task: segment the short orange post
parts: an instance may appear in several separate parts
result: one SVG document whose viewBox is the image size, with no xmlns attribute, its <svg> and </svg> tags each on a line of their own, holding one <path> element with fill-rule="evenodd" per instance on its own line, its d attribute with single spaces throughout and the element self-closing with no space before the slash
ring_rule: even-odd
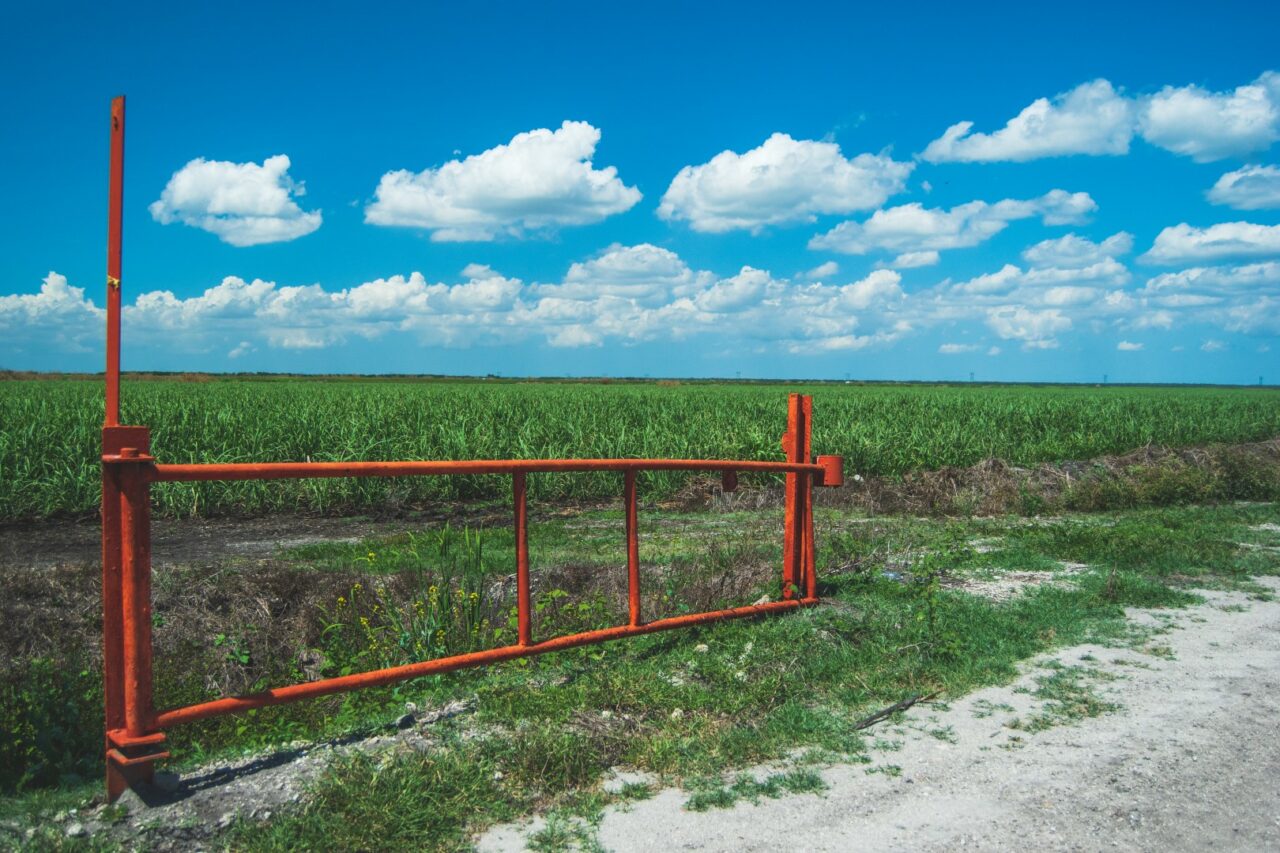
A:
<svg viewBox="0 0 1280 853">
<path fill-rule="evenodd" d="M 153 460 L 149 454 L 149 431 L 145 427 L 115 426 L 103 428 L 103 539 L 104 671 L 107 783 L 109 800 L 117 797 L 127 788 L 152 781 L 155 762 L 169 754 L 157 750 L 166 738 L 156 725 L 153 701 L 151 585 L 150 472 Z"/>
<path fill-rule="evenodd" d="M 515 472 L 513 476 L 513 494 L 516 562 L 518 642 L 522 646 L 528 646 L 531 642 L 531 620 L 530 587 L 527 533 L 527 512 L 526 477 L 524 472 Z"/>
<path fill-rule="evenodd" d="M 635 470 L 626 470 L 624 476 L 625 530 L 627 549 L 629 623 L 632 627 L 641 625 L 641 609 L 638 534 L 636 475 Z"/>
<path fill-rule="evenodd" d="M 787 472 L 785 482 L 784 544 L 783 569 L 783 599 L 792 599 L 796 590 L 809 588 L 805 575 L 808 567 L 810 508 L 807 498 L 809 493 L 810 474 Z M 788 427 L 782 439 L 782 448 L 789 463 L 809 464 L 810 430 L 809 424 L 812 412 L 812 398 L 806 395 L 790 394 L 788 402 Z"/>
<path fill-rule="evenodd" d="M 809 473 L 797 474 L 797 496 L 800 507 L 797 523 L 797 535 L 799 539 L 798 572 L 797 582 L 806 598 L 815 598 L 812 497 L 813 474 Z M 796 461 L 806 464 L 811 464 L 812 396 L 802 395 L 800 402 L 801 423 L 796 435 L 799 440 L 799 451 Z"/>
<path fill-rule="evenodd" d="M 103 621 L 103 663 L 105 718 L 105 731 L 123 730 L 125 723 L 123 685 L 123 636 L 121 594 L 121 495 L 116 466 L 102 465 L 102 593 Z M 106 778 L 109 800 L 115 800 L 128 786 L 128 781 L 112 761 L 106 763 Z M 110 428 L 106 428 L 103 437 L 104 452 L 108 451 L 111 441 Z M 111 746 L 109 740 L 103 748 L 109 750 Z"/>
</svg>

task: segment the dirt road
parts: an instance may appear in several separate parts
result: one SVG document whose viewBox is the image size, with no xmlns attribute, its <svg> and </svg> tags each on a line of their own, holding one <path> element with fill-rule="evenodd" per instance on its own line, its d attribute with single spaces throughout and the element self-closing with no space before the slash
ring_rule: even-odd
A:
<svg viewBox="0 0 1280 853">
<path fill-rule="evenodd" d="M 824 768 L 827 791 L 696 813 L 683 809 L 688 793 L 669 789 L 644 802 L 609 809 L 597 832 L 600 845 L 611 851 L 727 850 L 1207 850 L 1280 850 L 1280 602 L 1253 601 L 1240 594 L 1206 593 L 1207 604 L 1180 611 L 1135 614 L 1135 622 L 1156 632 L 1128 648 L 1079 646 L 1035 660 L 1014 685 L 980 691 L 944 708 L 917 706 L 902 725 L 878 730 L 872 763 Z M 521 850 L 538 823 L 497 828 L 480 840 L 480 850 Z M 1071 722 L 1072 714 L 1095 712 L 1104 706 L 1112 709 Z M 1263 583 L 1280 592 L 1277 578 Z"/>
</svg>

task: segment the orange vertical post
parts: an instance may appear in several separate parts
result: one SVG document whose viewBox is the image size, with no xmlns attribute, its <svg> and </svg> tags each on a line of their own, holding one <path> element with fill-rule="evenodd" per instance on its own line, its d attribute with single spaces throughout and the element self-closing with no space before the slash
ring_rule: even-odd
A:
<svg viewBox="0 0 1280 853">
<path fill-rule="evenodd" d="M 803 509 L 803 541 L 802 564 L 804 596 L 809 599 L 816 598 L 816 574 L 813 517 L 813 474 L 808 473 L 800 475 L 803 479 L 802 489 Z M 803 443 L 800 461 L 806 464 L 811 463 L 812 437 L 812 396 L 805 395 L 802 399 L 802 413 L 803 423 L 801 433 Z"/>
<path fill-rule="evenodd" d="M 121 496 L 116 466 L 102 465 L 102 594 L 103 620 L 103 675 L 104 679 L 105 731 L 123 729 L 125 725 L 122 670 L 123 666 L 123 639 L 121 593 Z M 106 766 L 106 780 L 109 800 L 114 800 L 127 788 L 127 780 L 114 763 L 107 761 Z M 104 451 L 109 439 L 104 430 Z M 108 750 L 112 747 L 109 739 L 104 748 Z"/>
<path fill-rule="evenodd" d="M 798 496 L 798 481 L 797 474 L 788 472 L 785 476 L 784 544 L 783 549 L 782 595 L 783 600 L 792 598 L 799 572 L 796 529 L 797 514 L 800 510 Z M 787 462 L 794 462 L 799 450 L 799 441 L 798 437 L 801 413 L 800 395 L 790 394 L 788 400 L 788 425 L 781 442 Z"/>
<path fill-rule="evenodd" d="M 102 465 L 102 574 L 104 713 L 105 731 L 110 732 L 125 727 L 125 704 L 123 688 L 122 560 L 121 491 L 118 471 L 112 466 Z M 112 101 L 110 123 L 108 207 L 104 428 L 102 439 L 103 454 L 120 450 L 112 433 L 119 423 L 120 303 L 125 99 L 121 96 Z M 108 760 L 106 767 L 108 798 L 114 800 L 128 785 L 129 781 L 123 769 Z M 109 752 L 112 746 L 108 738 L 105 747 Z"/>
<path fill-rule="evenodd" d="M 103 429 L 103 627 L 107 797 L 112 801 L 131 786 L 151 781 L 155 761 L 168 755 L 158 749 L 166 737 L 156 730 L 152 691 L 152 644 L 151 633 L 149 471 L 151 463 L 149 430 L 143 426 L 110 426 Z"/>
<path fill-rule="evenodd" d="M 784 547 L 783 570 L 783 599 L 792 599 L 798 590 L 804 597 L 814 597 L 815 584 L 812 575 L 812 476 L 806 473 L 787 473 L 785 483 Z M 810 458 L 812 399 L 809 395 L 790 394 L 788 402 L 788 428 L 782 439 L 782 446 L 788 462 L 809 464 Z"/>
<path fill-rule="evenodd" d="M 531 645 L 531 616 L 527 529 L 527 510 L 526 477 L 524 472 L 515 472 L 513 476 L 513 493 L 516 561 L 518 643 L 522 646 Z"/>
<path fill-rule="evenodd" d="M 123 690 L 126 734 L 131 738 L 142 737 L 150 732 L 154 711 L 152 701 L 151 585 L 150 500 L 150 487 L 142 462 L 122 462 L 118 467 L 121 482 L 122 576 L 121 604 L 123 631 Z M 121 459 L 139 459 L 139 448 L 127 447 L 120 451 Z"/>
<path fill-rule="evenodd" d="M 119 425 L 120 342 L 123 189 L 124 163 L 125 99 L 123 95 L 112 100 L 110 142 L 106 309 L 107 314 L 105 375 L 106 379 L 105 426 Z"/>
<path fill-rule="evenodd" d="M 625 529 L 627 552 L 629 622 L 632 627 L 641 625 L 640 571 L 639 567 L 636 471 L 627 469 L 624 473 Z"/>
</svg>

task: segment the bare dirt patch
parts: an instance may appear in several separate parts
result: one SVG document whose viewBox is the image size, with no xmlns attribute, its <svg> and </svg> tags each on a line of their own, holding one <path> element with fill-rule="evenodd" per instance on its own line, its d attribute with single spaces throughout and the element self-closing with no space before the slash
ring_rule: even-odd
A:
<svg viewBox="0 0 1280 853">
<path fill-rule="evenodd" d="M 982 577 L 943 577 L 942 586 L 956 588 L 975 595 L 995 601 L 1007 601 L 1037 586 L 1052 585 L 1067 587 L 1071 582 L 1069 577 L 1089 569 L 1084 563 L 1062 563 L 1060 571 L 1055 572 L 1037 571 L 1001 570 Z"/>
</svg>

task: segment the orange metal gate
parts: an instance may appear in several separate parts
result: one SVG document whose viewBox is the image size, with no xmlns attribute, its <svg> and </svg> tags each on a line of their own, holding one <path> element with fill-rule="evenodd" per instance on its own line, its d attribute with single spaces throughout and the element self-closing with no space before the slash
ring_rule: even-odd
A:
<svg viewBox="0 0 1280 853">
<path fill-rule="evenodd" d="M 123 178 L 124 97 L 113 100 L 107 294 L 106 416 L 102 440 L 102 574 L 107 787 L 111 801 L 133 784 L 150 782 L 156 761 L 169 756 L 163 748 L 167 728 L 201 719 L 368 687 L 678 627 L 790 610 L 817 602 L 811 489 L 842 485 L 842 458 L 811 455 L 812 397 L 792 394 L 789 399 L 787 429 L 781 440 L 786 461 L 655 459 L 592 459 L 359 462 L 297 462 L 234 464 L 164 464 L 151 455 L 148 427 L 119 425 L 119 380 L 121 225 Z M 152 483 L 347 477 L 462 475 L 501 474 L 512 477 L 519 641 L 514 645 L 292 685 L 160 711 L 153 706 L 150 489 Z M 726 491 L 735 488 L 738 471 L 785 473 L 784 551 L 781 572 L 783 593 L 780 601 L 646 621 L 641 610 L 637 509 L 637 473 L 658 470 L 720 471 Z M 537 473 L 612 471 L 623 473 L 629 616 L 626 625 L 537 640 L 532 636 L 527 531 L 526 476 Z"/>
</svg>

